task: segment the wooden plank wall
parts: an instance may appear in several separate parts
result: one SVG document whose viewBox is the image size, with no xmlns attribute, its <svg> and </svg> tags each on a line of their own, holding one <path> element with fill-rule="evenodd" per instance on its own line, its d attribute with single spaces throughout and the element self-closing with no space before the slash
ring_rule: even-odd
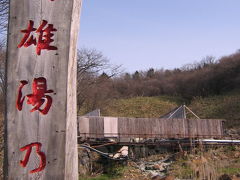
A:
<svg viewBox="0 0 240 180">
<path fill-rule="evenodd" d="M 103 138 L 104 136 L 104 117 L 88 117 L 89 119 L 89 133 L 90 133 L 89 137 L 94 138 Z"/>
<path fill-rule="evenodd" d="M 118 118 L 114 117 L 104 117 L 104 137 L 118 137 Z"/>
<path fill-rule="evenodd" d="M 130 118 L 120 117 L 118 118 L 114 118 L 114 123 L 118 122 L 118 131 L 119 137 L 142 138 L 169 138 L 202 137 L 206 138 L 213 137 L 219 137 L 223 136 L 222 124 L 222 120 L 210 119 L 173 119 L 151 118 Z M 97 134 L 104 132 L 106 132 L 103 127 L 107 127 L 109 132 L 110 125 L 105 125 L 104 123 L 110 123 L 111 119 L 108 116 L 108 121 L 101 120 L 105 117 L 97 118 L 99 117 L 88 117 L 90 121 L 90 133 Z M 97 136 L 92 135 L 93 138 Z M 97 137 L 102 137 L 101 135 Z"/>
<path fill-rule="evenodd" d="M 85 138 L 89 137 L 90 128 L 89 125 L 89 118 L 85 117 L 78 117 L 78 134 L 79 136 L 81 132 L 81 136 L 83 136 Z"/>
<path fill-rule="evenodd" d="M 131 133 L 131 131 L 133 127 L 130 127 L 129 119 L 131 118 L 125 118 L 119 117 L 118 120 L 118 127 L 119 137 L 129 137 L 128 133 Z M 131 128 L 128 128 L 129 127 Z M 133 135 L 134 137 L 134 134 Z"/>
</svg>

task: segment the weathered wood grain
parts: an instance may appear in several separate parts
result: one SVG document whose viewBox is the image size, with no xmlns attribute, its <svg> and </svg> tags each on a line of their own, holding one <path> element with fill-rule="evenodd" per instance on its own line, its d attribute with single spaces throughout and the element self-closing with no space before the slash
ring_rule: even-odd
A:
<svg viewBox="0 0 240 180">
<path fill-rule="evenodd" d="M 118 118 L 114 117 L 104 117 L 104 137 L 117 137 L 118 135 Z"/>
<path fill-rule="evenodd" d="M 90 130 L 89 123 L 89 118 L 87 117 L 78 117 L 78 129 L 79 135 L 84 138 L 90 137 L 89 136 L 90 131 L 89 128 Z"/>
<path fill-rule="evenodd" d="M 119 137 L 128 137 L 127 135 L 130 131 L 131 130 L 127 128 L 130 126 L 129 122 L 129 118 L 119 117 L 118 120 L 118 127 Z"/>
<path fill-rule="evenodd" d="M 57 0 L 53 1 L 45 0 L 11 0 L 10 5 L 9 30 L 8 39 L 7 82 L 6 107 L 6 114 L 5 116 L 7 133 L 5 138 L 6 142 L 5 171 L 5 179 L 16 180 L 40 179 L 49 180 L 59 180 L 66 179 L 73 180 L 78 179 L 77 152 L 76 93 L 76 46 L 79 22 L 80 10 L 82 0 L 67 0 L 69 1 Z M 34 107 L 27 104 L 25 99 L 22 111 L 17 111 L 16 106 L 17 91 L 20 80 L 26 80 L 30 83 L 24 87 L 23 91 L 24 95 L 32 93 L 31 86 L 33 79 L 39 77 L 46 77 L 48 89 L 53 89 L 55 94 L 49 94 L 53 99 L 53 103 L 48 114 L 44 116 L 37 111 L 30 113 L 29 111 Z M 58 50 L 51 51 L 43 50 L 40 56 L 36 55 L 36 46 L 32 45 L 27 48 L 16 48 L 25 34 L 19 31 L 27 28 L 29 20 L 34 20 L 34 28 L 38 28 L 43 20 L 47 20 L 49 24 L 53 24 L 57 30 L 54 34 L 52 45 L 57 46 Z M 47 158 L 47 164 L 45 169 L 39 173 L 29 174 L 29 171 L 37 167 L 39 163 L 38 157 L 34 155 L 35 149 L 33 148 L 28 165 L 24 168 L 19 165 L 19 161 L 22 160 L 26 152 L 20 152 L 19 149 L 24 146 L 34 142 L 38 142 L 42 143 L 42 147 L 41 151 L 44 152 Z M 32 34 L 36 37 L 36 34 Z"/>
<path fill-rule="evenodd" d="M 174 119 L 152 118 L 131 118 L 123 117 L 115 118 L 111 117 L 111 118 L 107 117 L 88 117 L 91 121 L 90 120 L 89 130 L 91 137 L 98 138 L 102 138 L 103 128 L 104 126 L 104 133 L 116 132 L 116 127 L 118 127 L 118 137 L 129 138 L 184 138 L 191 137 L 189 138 L 200 137 L 208 138 L 213 137 L 219 137 L 223 136 L 222 120 L 214 119 Z M 86 131 L 82 129 L 87 126 L 84 124 L 88 122 L 82 120 L 79 121 L 80 125 L 80 133 Z M 85 134 L 83 133 L 79 135 L 84 138 Z M 108 134 L 104 134 L 105 137 L 108 137 Z M 79 119 L 83 119 L 86 117 L 82 117 Z M 104 122 L 102 119 L 104 118 Z"/>
<path fill-rule="evenodd" d="M 90 137 L 95 138 L 103 138 L 104 136 L 104 117 L 88 117 L 89 119 L 89 127 Z"/>
</svg>

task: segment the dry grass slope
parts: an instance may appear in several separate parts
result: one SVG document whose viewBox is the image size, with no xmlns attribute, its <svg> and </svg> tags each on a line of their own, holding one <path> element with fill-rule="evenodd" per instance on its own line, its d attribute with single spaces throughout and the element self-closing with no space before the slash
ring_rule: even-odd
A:
<svg viewBox="0 0 240 180">
<path fill-rule="evenodd" d="M 143 118 L 152 117 L 159 117 L 164 114 L 168 112 L 178 106 L 184 103 L 183 99 L 175 97 L 161 96 L 155 97 L 138 97 L 127 99 L 121 99 L 112 101 L 108 105 L 101 109 L 102 116 L 108 116 L 131 117 L 145 117 Z M 236 91 L 234 92 L 222 95 L 207 97 L 208 98 L 195 97 L 192 101 L 188 106 L 201 118 L 214 119 L 226 119 L 226 126 L 230 128 L 235 127 L 240 127 L 240 91 Z"/>
<path fill-rule="evenodd" d="M 240 92 L 234 92 L 234 93 L 216 96 L 214 96 L 206 98 L 195 98 L 192 102 L 190 106 L 194 112 L 195 112 L 202 118 L 206 118 L 225 119 L 227 127 L 231 128 L 234 127 L 240 127 Z"/>
<path fill-rule="evenodd" d="M 152 117 L 159 117 L 164 114 L 168 112 L 174 108 L 178 105 L 178 99 L 176 100 L 173 98 L 165 96 L 161 96 L 163 97 L 138 97 L 127 99 L 121 99 L 112 101 L 112 102 L 102 109 L 102 115 L 107 116 L 131 117 L 141 117 L 145 118 Z"/>
</svg>

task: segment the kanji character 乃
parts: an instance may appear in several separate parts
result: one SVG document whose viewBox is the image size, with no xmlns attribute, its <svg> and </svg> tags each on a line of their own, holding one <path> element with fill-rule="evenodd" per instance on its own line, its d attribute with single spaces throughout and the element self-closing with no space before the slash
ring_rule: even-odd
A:
<svg viewBox="0 0 240 180">
<path fill-rule="evenodd" d="M 36 143 L 32 143 L 25 146 L 21 148 L 20 147 L 20 151 L 27 151 L 23 160 L 20 160 L 20 164 L 22 167 L 26 167 L 27 164 L 29 160 L 30 155 L 32 151 L 32 148 L 35 147 L 36 147 L 36 151 L 37 155 L 41 158 L 40 159 L 39 167 L 30 171 L 29 173 L 36 173 L 41 171 L 45 168 L 46 164 L 46 157 L 44 153 L 42 151 L 41 153 L 41 148 L 42 144 L 38 142 L 34 142 Z"/>
</svg>

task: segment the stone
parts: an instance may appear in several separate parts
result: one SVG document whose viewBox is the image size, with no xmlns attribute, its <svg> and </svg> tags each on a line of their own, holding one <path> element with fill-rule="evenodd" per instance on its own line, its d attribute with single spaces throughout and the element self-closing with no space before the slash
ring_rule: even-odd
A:
<svg viewBox="0 0 240 180">
<path fill-rule="evenodd" d="M 218 180 L 232 180 L 232 179 L 229 175 L 225 174 L 224 174 L 218 178 L 220 179 Z"/>
<path fill-rule="evenodd" d="M 234 155 L 235 158 L 239 158 L 240 156 L 240 152 L 236 152 Z"/>
<path fill-rule="evenodd" d="M 239 175 L 234 175 L 232 179 L 233 180 L 240 180 L 240 179 Z"/>
<path fill-rule="evenodd" d="M 145 164 L 143 163 L 139 165 L 139 169 L 142 171 L 145 171 Z"/>
<path fill-rule="evenodd" d="M 149 171 L 149 175 L 151 178 L 151 179 L 156 177 L 157 179 L 158 175 L 160 177 L 164 177 L 165 175 L 165 174 L 158 172 L 154 171 L 150 170 L 152 171 Z"/>
<path fill-rule="evenodd" d="M 175 180 L 175 177 L 173 176 L 166 176 L 166 177 L 159 179 L 162 180 Z"/>
<path fill-rule="evenodd" d="M 161 180 L 162 178 L 158 175 L 151 178 L 153 180 Z"/>
<path fill-rule="evenodd" d="M 167 170 L 166 169 L 163 164 L 156 164 L 153 166 L 155 170 L 163 171 Z"/>
<path fill-rule="evenodd" d="M 79 149 L 78 158 L 78 162 L 79 164 L 78 169 L 79 175 L 88 175 L 91 171 L 91 162 L 90 151 L 87 149 Z"/>
</svg>

